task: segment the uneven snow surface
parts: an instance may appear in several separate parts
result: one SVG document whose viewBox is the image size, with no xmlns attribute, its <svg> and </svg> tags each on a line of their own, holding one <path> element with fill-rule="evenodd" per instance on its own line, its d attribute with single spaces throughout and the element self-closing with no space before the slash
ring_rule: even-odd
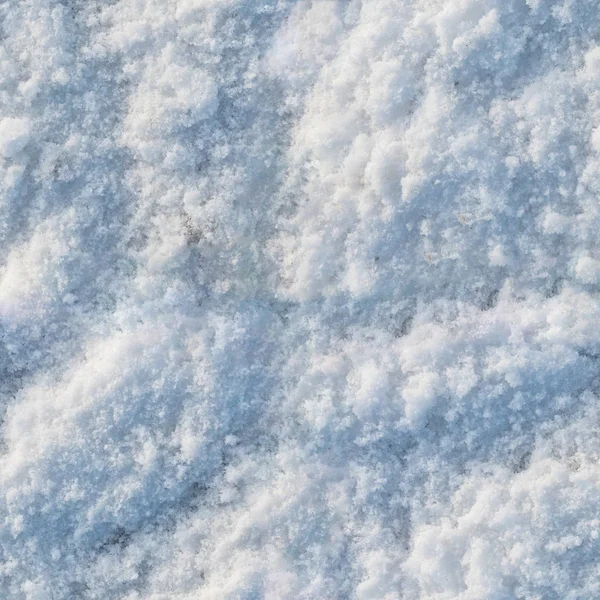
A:
<svg viewBox="0 0 600 600">
<path fill-rule="evenodd" d="M 593 600 L 600 592 L 600 0 L 2 0 L 0 9 L 0 598 L 15 600 Z"/>
</svg>

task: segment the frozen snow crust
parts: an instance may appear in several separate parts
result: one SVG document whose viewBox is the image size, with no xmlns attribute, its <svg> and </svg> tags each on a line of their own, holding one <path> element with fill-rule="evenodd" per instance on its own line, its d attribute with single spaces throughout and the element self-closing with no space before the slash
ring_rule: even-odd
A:
<svg viewBox="0 0 600 600">
<path fill-rule="evenodd" d="M 10 0 L 0 3 L 0 395 L 0 597 L 12 600 L 399 600 L 587 600 L 600 597 L 600 25 L 598 0 Z"/>
</svg>

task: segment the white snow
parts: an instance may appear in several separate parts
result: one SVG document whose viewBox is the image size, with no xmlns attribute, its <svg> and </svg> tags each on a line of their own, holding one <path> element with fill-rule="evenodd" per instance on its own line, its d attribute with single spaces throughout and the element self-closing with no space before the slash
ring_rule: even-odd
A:
<svg viewBox="0 0 600 600">
<path fill-rule="evenodd" d="M 0 2 L 0 596 L 12 600 L 514 600 L 585 600 L 600 597 L 600 437 L 599 363 L 600 357 L 600 5 L 592 0 L 22 0 Z"/>
<path fill-rule="evenodd" d="M 0 120 L 0 153 L 3 157 L 8 159 L 12 158 L 24 149 L 28 142 L 30 137 L 30 128 L 26 120 L 22 119 L 8 117 Z"/>
</svg>

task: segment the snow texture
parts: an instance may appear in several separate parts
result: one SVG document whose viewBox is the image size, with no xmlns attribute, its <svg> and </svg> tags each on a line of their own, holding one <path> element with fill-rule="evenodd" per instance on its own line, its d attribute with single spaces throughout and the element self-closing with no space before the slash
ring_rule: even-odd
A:
<svg viewBox="0 0 600 600">
<path fill-rule="evenodd" d="M 588 600 L 600 597 L 600 2 L 596 0 L 2 0 L 0 15 L 0 597 L 13 600 Z"/>
</svg>

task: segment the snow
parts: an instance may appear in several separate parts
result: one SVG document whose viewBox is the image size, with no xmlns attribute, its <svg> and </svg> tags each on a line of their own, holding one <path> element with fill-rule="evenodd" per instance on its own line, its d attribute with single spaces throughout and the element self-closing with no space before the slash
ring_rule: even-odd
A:
<svg viewBox="0 0 600 600">
<path fill-rule="evenodd" d="M 586 600 L 600 596 L 598 491 L 600 487 L 599 391 L 600 261 L 600 26 L 597 1 L 577 0 L 22 0 L 0 4 L 0 597 L 18 600 L 321 600 L 326 598 L 366 600 Z"/>
<path fill-rule="evenodd" d="M 5 159 L 10 159 L 23 150 L 29 141 L 30 133 L 30 129 L 27 120 L 7 117 L 0 122 L 0 153 Z"/>
</svg>

